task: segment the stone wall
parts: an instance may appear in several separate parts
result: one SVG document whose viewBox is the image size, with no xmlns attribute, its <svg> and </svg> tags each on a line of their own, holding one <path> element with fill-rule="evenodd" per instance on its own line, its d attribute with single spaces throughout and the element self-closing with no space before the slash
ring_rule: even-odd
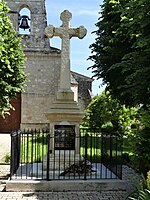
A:
<svg viewBox="0 0 150 200">
<path fill-rule="evenodd" d="M 56 52 L 51 52 L 47 53 L 43 52 L 26 52 L 27 61 L 26 64 L 27 67 L 25 71 L 29 74 L 27 81 L 27 88 L 26 86 L 25 91 L 22 95 L 21 124 L 21 128 L 40 128 L 46 126 L 48 122 L 45 115 L 49 108 L 51 103 L 54 101 L 55 95 L 57 91 L 59 83 L 60 71 L 60 54 Z"/>
<path fill-rule="evenodd" d="M 27 87 L 25 88 L 25 92 L 27 93 L 46 94 L 55 95 L 56 91 L 57 91 L 60 77 L 60 54 L 56 52 L 48 52 L 50 53 L 44 52 L 25 52 L 27 58 L 26 65 L 27 66 L 25 70 L 25 72 L 29 74 L 28 77 L 27 83 Z"/>
<path fill-rule="evenodd" d="M 92 92 L 92 85 L 93 79 L 83 75 L 79 74 L 75 72 L 71 72 L 73 77 L 74 77 L 74 78 L 78 83 L 78 100 L 82 106 L 83 109 L 87 107 L 91 100 Z"/>
<path fill-rule="evenodd" d="M 34 94 L 28 93 L 24 93 L 23 92 L 22 97 L 21 122 L 21 129 L 33 129 L 44 128 L 48 127 L 48 122 L 46 117 L 45 114 L 47 111 L 49 107 L 49 104 L 54 100 L 54 96 L 47 94 L 38 94 L 32 93 Z"/>
</svg>

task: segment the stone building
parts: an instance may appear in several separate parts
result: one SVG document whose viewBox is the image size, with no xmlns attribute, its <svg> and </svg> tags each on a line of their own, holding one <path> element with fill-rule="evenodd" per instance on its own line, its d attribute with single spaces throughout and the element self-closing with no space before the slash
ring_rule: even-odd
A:
<svg viewBox="0 0 150 200">
<path fill-rule="evenodd" d="M 22 41 L 24 45 L 24 52 L 27 58 L 26 63 L 26 67 L 25 71 L 29 74 L 27 82 L 27 86 L 22 94 L 18 94 L 17 99 L 13 101 L 16 111 L 11 111 L 11 115 L 4 119 L 0 119 L 0 132 L 11 131 L 20 128 L 39 128 L 46 127 L 48 124 L 45 114 L 48 110 L 49 106 L 55 99 L 55 95 L 59 86 L 60 74 L 61 51 L 56 48 L 50 46 L 50 41 L 44 34 L 45 29 L 47 26 L 46 12 L 45 5 L 45 0 L 6 0 L 7 4 L 10 9 L 9 15 L 15 29 L 18 33 L 18 35 L 22 35 L 23 38 Z M 82 105 L 83 108 L 85 108 L 89 102 L 91 97 L 90 95 L 91 91 L 92 83 L 93 79 L 77 73 L 71 71 L 71 85 L 74 92 L 74 100 L 79 101 Z M 27 21 L 28 26 L 26 30 L 22 30 L 22 23 L 26 23 Z"/>
<path fill-rule="evenodd" d="M 73 78 L 76 82 L 78 86 L 77 89 L 78 90 L 74 93 L 78 95 L 78 101 L 83 109 L 87 107 L 87 106 L 91 100 L 92 92 L 91 88 L 92 86 L 92 81 L 94 80 L 84 75 L 80 74 L 76 72 L 71 71 L 71 83 L 73 86 Z M 77 100 L 76 98 L 75 100 Z"/>
</svg>

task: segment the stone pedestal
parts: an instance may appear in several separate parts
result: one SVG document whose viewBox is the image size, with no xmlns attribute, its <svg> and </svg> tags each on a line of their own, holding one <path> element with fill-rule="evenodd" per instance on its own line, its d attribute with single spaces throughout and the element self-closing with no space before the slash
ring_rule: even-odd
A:
<svg viewBox="0 0 150 200">
<path fill-rule="evenodd" d="M 57 96 L 56 99 L 53 104 L 52 104 L 48 113 L 46 113 L 46 116 L 50 123 L 50 148 L 49 161 L 50 159 L 49 166 L 49 170 L 64 170 L 64 168 L 66 168 L 70 165 L 80 161 L 81 160 L 80 153 L 80 145 L 79 128 L 83 115 L 83 113 L 80 108 L 77 102 L 74 101 L 73 92 L 58 92 L 56 96 Z M 55 145 L 56 129 L 57 128 L 62 126 L 66 127 L 73 127 L 74 129 L 74 147 L 66 147 Z M 47 167 L 47 154 L 44 159 L 44 168 L 46 171 Z"/>
</svg>

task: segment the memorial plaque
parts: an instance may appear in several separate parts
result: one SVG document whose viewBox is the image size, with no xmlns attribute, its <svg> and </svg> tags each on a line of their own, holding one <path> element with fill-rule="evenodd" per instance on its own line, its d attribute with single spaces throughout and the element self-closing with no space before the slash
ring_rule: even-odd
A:
<svg viewBox="0 0 150 200">
<path fill-rule="evenodd" d="M 75 126 L 73 125 L 55 125 L 55 131 L 54 129 L 55 137 L 55 150 L 75 150 Z"/>
</svg>

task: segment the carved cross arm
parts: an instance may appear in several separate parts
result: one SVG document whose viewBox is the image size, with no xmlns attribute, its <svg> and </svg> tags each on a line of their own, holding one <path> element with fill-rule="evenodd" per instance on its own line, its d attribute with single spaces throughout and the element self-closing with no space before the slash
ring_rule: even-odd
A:
<svg viewBox="0 0 150 200">
<path fill-rule="evenodd" d="M 70 38 L 74 37 L 78 37 L 80 39 L 84 38 L 87 33 L 87 29 L 83 26 L 78 27 L 80 28 L 70 28 L 69 31 Z"/>
<path fill-rule="evenodd" d="M 51 37 L 57 36 L 61 38 L 63 38 L 67 33 L 66 29 L 65 29 L 62 27 L 55 27 L 52 25 L 48 25 L 50 26 L 47 26 L 45 30 L 45 35 L 49 38 L 53 38 Z"/>
<path fill-rule="evenodd" d="M 54 35 L 55 30 L 54 32 L 55 27 L 52 25 L 50 25 L 46 27 L 45 30 L 45 34 L 48 38 L 52 38 Z"/>
</svg>

